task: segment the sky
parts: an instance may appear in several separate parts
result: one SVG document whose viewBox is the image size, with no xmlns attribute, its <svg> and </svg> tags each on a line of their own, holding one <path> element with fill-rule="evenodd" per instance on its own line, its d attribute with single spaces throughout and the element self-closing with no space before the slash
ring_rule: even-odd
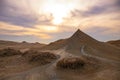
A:
<svg viewBox="0 0 120 80">
<path fill-rule="evenodd" d="M 106 41 L 111 40 L 120 39 L 120 0 L 0 0 L 0 40 L 4 40 L 17 41 L 21 42 L 22 41 L 32 42 L 49 43 L 55 41 L 59 39 L 62 39 L 70 37 L 77 29 L 79 29 L 96 39 L 100 41 Z"/>
</svg>

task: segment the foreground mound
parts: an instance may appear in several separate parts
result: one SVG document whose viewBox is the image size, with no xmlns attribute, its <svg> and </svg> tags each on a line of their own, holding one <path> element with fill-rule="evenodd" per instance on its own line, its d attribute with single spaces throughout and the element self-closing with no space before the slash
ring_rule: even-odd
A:
<svg viewBox="0 0 120 80">
<path fill-rule="evenodd" d="M 56 64 L 57 68 L 64 69 L 83 69 L 83 68 L 87 70 L 89 69 L 90 70 L 96 69 L 100 66 L 101 62 L 98 60 L 94 58 L 84 56 L 80 57 L 74 57 L 64 58 L 58 61 L 57 66 Z"/>
<path fill-rule="evenodd" d="M 10 48 L 6 48 L 1 50 L 0 51 L 0 56 L 3 57 L 11 56 L 16 55 L 21 55 L 22 53 L 18 50 L 17 50 Z"/>
<path fill-rule="evenodd" d="M 56 59 L 57 59 L 57 56 L 51 53 L 47 52 L 40 52 L 40 54 L 39 55 L 35 55 L 31 57 L 30 62 L 39 62 L 39 64 L 46 64 L 51 62 Z"/>
<path fill-rule="evenodd" d="M 57 55 L 54 54 L 49 52 L 41 52 L 30 50 L 28 51 L 26 51 L 23 56 L 27 59 L 29 59 L 27 60 L 31 63 L 36 63 L 41 65 L 45 64 L 50 63 L 56 59 L 57 59 Z"/>
<path fill-rule="evenodd" d="M 82 68 L 85 64 L 85 63 L 82 59 L 78 58 L 71 57 L 73 58 L 63 58 L 62 60 L 58 61 L 57 66 L 57 67 L 61 68 L 70 69 L 75 69 Z"/>
</svg>

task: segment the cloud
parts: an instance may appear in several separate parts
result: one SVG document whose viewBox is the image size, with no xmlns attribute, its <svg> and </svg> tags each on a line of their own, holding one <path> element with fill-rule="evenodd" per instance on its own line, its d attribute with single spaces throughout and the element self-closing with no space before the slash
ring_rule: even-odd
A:
<svg viewBox="0 0 120 80">
<path fill-rule="evenodd" d="M 112 34 L 117 35 L 118 35 L 120 30 L 119 26 L 114 27 L 110 27 L 98 26 L 94 26 L 92 27 L 85 30 L 85 31 L 89 32 L 98 33 L 98 32 L 102 35 L 111 35 L 112 37 Z"/>
<path fill-rule="evenodd" d="M 32 36 L 36 36 L 43 39 L 49 39 L 53 37 L 47 34 L 46 34 L 47 32 L 51 32 L 52 31 L 46 30 L 44 28 L 37 28 L 37 27 L 34 27 L 34 28 L 26 28 L 21 26 L 12 25 L 12 24 L 4 23 L 4 22 L 0 22 L 0 26 L 2 26 L 0 27 L 0 34 L 2 34 L 2 35 L 16 35 L 16 36 L 23 36 L 23 35 L 32 35 Z M 53 30 L 54 30 L 54 27 Z M 46 32 L 46 33 L 45 33 Z"/>
<path fill-rule="evenodd" d="M 73 11 L 71 11 L 71 16 L 74 17 L 84 17 L 82 18 L 88 17 L 102 15 L 103 14 L 104 15 L 105 14 L 114 13 L 118 12 L 116 13 L 120 13 L 120 0 L 113 0 L 110 2 L 106 2 L 109 0 L 105 0 L 103 3 L 102 1 L 93 5 L 87 8 L 89 9 L 86 10 L 76 9 Z"/>
<path fill-rule="evenodd" d="M 23 28 L 25 27 L 14 26 L 9 24 L 3 23 L 5 22 L 0 22 L 0 27 L 1 25 L 0 30 L 12 30 L 12 31 L 16 30 L 17 31 L 25 29 Z"/>
<path fill-rule="evenodd" d="M 25 11 L 23 11 L 16 7 L 9 5 L 6 3 L 2 3 L 2 7 L 0 9 L 0 21 L 2 21 L 17 25 L 26 26 L 31 26 L 36 23 L 36 19 L 37 20 L 34 16 L 33 18 L 30 14 L 24 14 Z M 21 11 L 20 14 L 18 11 Z M 21 13 L 22 11 L 23 13 L 22 15 Z M 16 13 L 17 12 L 19 13 Z"/>
<path fill-rule="evenodd" d="M 115 0 L 115 4 L 117 8 L 118 7 L 120 10 L 120 0 Z"/>
<path fill-rule="evenodd" d="M 102 7 L 100 6 L 95 6 L 93 7 L 92 7 L 88 10 L 87 11 L 75 10 L 71 12 L 72 17 L 88 17 L 101 14 L 105 12 L 106 12 L 107 8 L 103 6 Z"/>
<path fill-rule="evenodd" d="M 85 30 L 84 31 L 88 34 L 95 38 L 96 39 L 102 41 L 107 41 L 113 39 L 120 39 L 120 35 L 119 34 L 120 30 L 119 26 L 114 27 L 110 27 L 98 26 L 94 26 Z M 96 34 L 95 35 L 95 33 L 96 33 Z"/>
<path fill-rule="evenodd" d="M 62 0 L 54 0 L 50 1 L 46 0 L 1 0 L 0 3 L 0 35 L 13 36 L 17 36 L 21 37 L 25 36 L 30 36 L 34 37 L 48 41 L 52 41 L 72 35 L 72 34 L 76 29 L 80 28 L 80 29 L 89 33 L 93 35 L 94 36 L 95 34 L 93 33 L 97 33 L 95 37 L 101 40 L 102 38 L 102 36 L 104 36 L 104 41 L 106 39 L 105 36 L 109 36 L 111 38 L 107 38 L 109 39 L 112 38 L 110 35 L 114 38 L 116 38 L 114 36 L 119 37 L 118 34 L 119 34 L 120 30 L 120 24 L 119 26 L 120 20 L 120 0 L 110 0 L 112 1 L 106 0 L 89 0 L 91 1 L 85 0 L 77 0 L 71 1 L 73 0 L 68 1 Z M 60 10 L 60 15 L 62 12 L 66 13 L 66 9 L 68 14 L 61 18 L 63 20 L 61 24 L 53 24 L 53 22 L 55 18 L 55 12 L 57 16 L 57 17 L 61 17 L 58 14 Z M 50 13 L 51 11 L 45 13 L 43 7 L 46 3 L 48 9 L 52 6 L 52 9 L 54 13 Z M 56 8 L 58 9 L 57 12 L 56 11 L 54 8 L 55 5 L 54 4 L 62 6 L 62 8 Z"/>
<path fill-rule="evenodd" d="M 34 10 L 31 4 L 30 5 L 31 1 L 27 0 L 23 0 L 19 1 L 14 0 L 8 1 L 10 0 L 2 0 L 0 4 L 0 21 L 2 21 L 16 25 L 27 27 L 32 27 L 36 24 L 51 24 L 51 21 L 53 18 L 51 14 L 44 14 L 40 13 L 40 14 L 37 12 L 35 12 L 35 8 Z M 22 5 L 22 6 L 20 5 L 21 3 Z"/>
<path fill-rule="evenodd" d="M 46 41 L 46 43 L 51 42 L 49 41 L 54 41 L 61 38 L 67 38 L 67 37 L 72 35 L 75 30 L 76 32 L 76 28 L 68 26 L 62 25 L 58 26 L 52 25 L 36 25 L 33 27 L 27 28 L 29 27 L 18 26 L 11 24 L 3 22 L 0 22 L 0 27 L 1 25 L 0 30 L 0 36 L 4 35 L 5 36 L 12 36 L 14 40 L 15 35 L 17 39 L 17 37 L 21 37 L 25 36 L 25 39 L 30 36 L 38 38 L 41 40 L 43 40 L 43 42 Z M 4 37 L 3 38 L 4 40 Z"/>
</svg>

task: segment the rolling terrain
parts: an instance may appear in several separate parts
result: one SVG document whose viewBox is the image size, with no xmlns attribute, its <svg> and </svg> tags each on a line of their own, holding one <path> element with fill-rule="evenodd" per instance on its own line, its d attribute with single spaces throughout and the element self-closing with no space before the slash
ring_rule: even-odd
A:
<svg viewBox="0 0 120 80">
<path fill-rule="evenodd" d="M 21 42 L 17 42 L 11 41 L 0 40 L 0 49 L 9 48 L 7 47 L 12 48 L 19 50 L 23 50 L 21 51 L 27 50 L 32 48 L 33 49 L 39 49 L 41 47 L 45 46 L 47 44 L 42 44 L 37 42 L 35 43 L 30 43 L 25 41 Z"/>
<path fill-rule="evenodd" d="M 111 44 L 117 47 L 120 47 L 120 40 L 113 40 L 111 41 L 107 41 L 107 43 Z"/>
<path fill-rule="evenodd" d="M 1 51 L 0 54 L 5 56 L 0 57 L 0 80 L 119 80 L 120 78 L 119 76 L 120 72 L 120 48 L 104 42 L 101 42 L 95 39 L 78 29 L 72 36 L 66 39 L 62 39 L 51 43 L 47 45 L 35 44 L 33 45 L 25 43 L 17 43 L 17 44 L 22 45 L 22 47 L 16 48 L 17 47 L 15 43 L 9 44 L 3 41 L 2 43 L 6 43 L 4 44 L 0 44 L 0 47 L 3 48 L 10 47 L 18 50 L 30 48 L 24 52 L 21 51 L 19 54 L 14 54 L 9 56 L 4 53 L 6 51 Z M 14 50 L 11 52 L 15 52 Z M 31 47 L 36 47 L 34 48 Z"/>
<path fill-rule="evenodd" d="M 67 52 L 71 53 L 72 54 L 80 55 L 80 51 L 83 46 L 84 46 L 86 47 L 88 52 L 90 53 L 88 54 L 92 54 L 102 57 L 104 57 L 117 60 L 120 61 L 120 49 L 114 46 L 107 44 L 108 43 L 98 41 L 94 39 L 88 35 L 78 29 L 70 38 L 56 41 L 57 42 L 50 43 L 50 44 L 43 47 L 41 48 L 50 50 L 59 49 L 65 47 Z"/>
</svg>

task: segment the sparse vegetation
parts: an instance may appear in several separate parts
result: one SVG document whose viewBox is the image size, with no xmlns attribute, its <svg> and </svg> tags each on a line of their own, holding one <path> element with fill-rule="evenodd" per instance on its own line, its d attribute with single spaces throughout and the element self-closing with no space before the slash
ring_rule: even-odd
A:
<svg viewBox="0 0 120 80">
<path fill-rule="evenodd" d="M 33 57 L 31 56 L 35 55 L 39 54 L 39 52 L 35 50 L 30 49 L 30 50 L 25 51 L 22 55 L 22 56 L 27 57 Z"/>
<path fill-rule="evenodd" d="M 22 43 L 28 43 L 26 41 L 22 41 Z"/>
<path fill-rule="evenodd" d="M 74 57 L 75 58 L 71 57 L 73 58 L 63 58 L 62 60 L 58 61 L 57 66 L 59 68 L 70 69 L 74 69 L 83 68 L 85 64 L 85 63 L 82 59 Z"/>
<path fill-rule="evenodd" d="M 17 50 L 10 48 L 7 48 L 0 50 L 0 56 L 3 57 L 16 55 L 21 55 L 22 53 L 18 50 Z"/>
<path fill-rule="evenodd" d="M 38 63 L 39 61 L 39 64 L 45 64 L 49 63 L 54 60 L 58 58 L 57 57 L 55 54 L 48 52 L 40 52 L 33 50 L 28 50 L 30 51 L 26 51 L 23 55 L 30 63 Z"/>
<path fill-rule="evenodd" d="M 66 39 L 59 40 L 48 45 L 40 44 L 36 43 L 20 42 L 22 43 L 4 41 L 0 42 L 0 49 L 4 50 L 0 50 L 0 80 L 26 80 L 31 79 L 48 80 L 52 79 L 53 80 L 100 80 L 117 80 L 119 77 L 120 70 L 119 65 L 120 67 L 119 60 L 120 60 L 119 57 L 120 50 L 116 47 L 110 45 L 106 43 L 100 42 L 92 38 L 79 30 L 71 37 Z M 42 50 L 47 51 L 49 52 L 41 52 L 39 51 L 44 51 Z M 58 61 L 57 57 L 60 57 L 60 60 Z M 56 52 L 56 54 L 50 53 L 52 52 Z M 7 48 L 6 47 L 10 47 L 12 48 Z M 6 48 L 5 50 L 2 48 Z M 15 49 L 10 49 L 13 48 Z"/>
<path fill-rule="evenodd" d="M 49 63 L 54 60 L 58 58 L 57 57 L 55 54 L 47 52 L 41 52 L 37 55 L 35 55 L 31 57 L 30 62 L 39 62 L 39 64 L 45 64 Z"/>
</svg>

